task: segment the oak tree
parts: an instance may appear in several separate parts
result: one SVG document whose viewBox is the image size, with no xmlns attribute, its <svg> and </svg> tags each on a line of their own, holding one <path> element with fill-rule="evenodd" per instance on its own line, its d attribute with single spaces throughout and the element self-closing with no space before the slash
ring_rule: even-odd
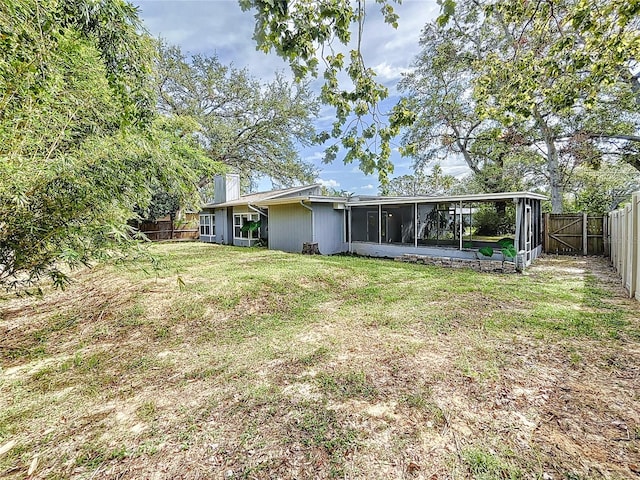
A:
<svg viewBox="0 0 640 480">
<path fill-rule="evenodd" d="M 290 186 L 295 183 L 313 181 L 316 173 L 312 165 L 300 159 L 297 146 L 311 144 L 315 139 L 315 131 L 312 121 L 318 110 L 318 104 L 306 85 L 287 82 L 280 74 L 273 81 L 263 84 L 251 76 L 246 69 L 240 69 L 222 64 L 216 56 L 196 55 L 189 58 L 176 46 L 161 46 L 158 62 L 158 80 L 159 108 L 161 113 L 168 116 L 177 115 L 190 118 L 198 125 L 200 143 L 211 159 L 241 173 L 243 178 L 253 178 L 267 176 L 280 185 Z M 202 177 L 200 184 L 204 185 L 210 177 Z"/>
</svg>

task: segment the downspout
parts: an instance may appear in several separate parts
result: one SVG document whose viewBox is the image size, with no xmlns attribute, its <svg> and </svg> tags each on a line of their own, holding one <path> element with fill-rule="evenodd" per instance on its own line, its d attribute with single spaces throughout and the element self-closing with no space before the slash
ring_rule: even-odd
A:
<svg viewBox="0 0 640 480">
<path fill-rule="evenodd" d="M 264 212 L 248 203 L 247 205 L 250 210 L 252 210 L 260 215 L 261 215 L 268 219 L 268 215 L 264 213 Z M 249 240 L 249 245 L 251 245 L 251 240 Z M 261 238 L 263 237 L 259 237 L 259 241 Z"/>
<path fill-rule="evenodd" d="M 312 243 L 315 243 L 315 235 L 314 220 L 313 209 L 304 203 L 304 200 L 300 200 L 300 205 L 307 209 L 311 212 L 311 225 L 312 239 Z"/>
</svg>

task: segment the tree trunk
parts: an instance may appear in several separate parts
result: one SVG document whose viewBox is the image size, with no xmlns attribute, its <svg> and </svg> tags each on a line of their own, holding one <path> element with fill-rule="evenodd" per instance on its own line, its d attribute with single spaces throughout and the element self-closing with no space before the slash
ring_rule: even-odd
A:
<svg viewBox="0 0 640 480">
<path fill-rule="evenodd" d="M 552 211 L 551 213 L 563 213 L 563 193 L 557 148 L 555 144 L 555 137 L 551 128 L 546 123 L 544 119 L 535 108 L 534 110 L 534 116 L 537 122 L 546 146 L 546 156 L 547 170 L 549 181 Z"/>
<path fill-rule="evenodd" d="M 547 168 L 549 177 L 552 212 L 550 213 L 563 213 L 563 199 L 560 175 L 557 150 L 553 139 L 545 138 L 545 142 L 547 146 Z"/>
<path fill-rule="evenodd" d="M 175 214 L 170 214 L 170 239 L 173 239 L 174 235 L 174 224 Z"/>
</svg>

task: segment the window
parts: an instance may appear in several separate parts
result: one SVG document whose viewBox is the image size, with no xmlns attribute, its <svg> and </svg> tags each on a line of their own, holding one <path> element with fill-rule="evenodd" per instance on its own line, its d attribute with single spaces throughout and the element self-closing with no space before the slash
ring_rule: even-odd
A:
<svg viewBox="0 0 640 480">
<path fill-rule="evenodd" d="M 234 214 L 234 238 L 256 240 L 260 238 L 260 228 L 259 224 L 260 218 L 259 214 L 245 213 L 243 214 Z"/>
<path fill-rule="evenodd" d="M 215 236 L 215 215 L 211 214 L 200 214 L 200 236 Z"/>
</svg>

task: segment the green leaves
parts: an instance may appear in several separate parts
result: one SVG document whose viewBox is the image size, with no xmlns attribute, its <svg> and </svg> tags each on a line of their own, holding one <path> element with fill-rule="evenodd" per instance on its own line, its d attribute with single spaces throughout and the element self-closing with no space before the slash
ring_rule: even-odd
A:
<svg viewBox="0 0 640 480">
<path fill-rule="evenodd" d="M 258 231 L 261 226 L 261 222 L 260 220 L 256 221 L 248 220 L 242 225 L 241 230 L 243 232 L 247 232 L 252 233 L 256 231 Z"/>
<path fill-rule="evenodd" d="M 490 84 L 500 71 L 510 79 L 510 88 L 495 88 L 489 98 L 484 97 L 483 103 L 494 103 L 519 115 L 531 116 L 530 109 L 518 109 L 519 99 L 526 98 L 544 103 L 546 109 L 558 111 L 579 106 L 584 98 L 593 100 L 604 88 L 619 82 L 629 82 L 624 78 L 640 52 L 640 34 L 632 19 L 640 12 L 640 4 L 621 0 L 607 0 L 567 2 L 560 0 L 547 2 L 485 2 L 483 6 L 487 21 L 502 29 L 508 38 L 501 55 L 482 63 L 483 76 L 479 83 Z"/>
<path fill-rule="evenodd" d="M 501 252 L 505 259 L 509 259 L 512 260 L 516 258 L 517 252 L 514 247 L 512 239 L 502 239 L 497 243 L 502 247 Z M 487 246 L 478 249 L 479 253 L 486 257 L 492 257 L 494 254 L 494 248 Z M 510 240 L 510 244 L 508 245 L 503 241 Z"/>
<path fill-rule="evenodd" d="M 451 18 L 455 14 L 455 10 L 456 2 L 453 0 L 438 0 L 438 4 L 441 5 L 441 15 L 437 18 L 436 22 L 439 27 L 443 27 L 447 25 Z"/>
<path fill-rule="evenodd" d="M 554 211 L 561 212 L 563 194 L 571 188 L 581 188 L 572 178 L 577 167 L 613 162 L 619 155 L 636 164 L 636 156 L 623 153 L 634 150 L 627 141 L 636 130 L 640 101 L 638 77 L 629 74 L 640 47 L 640 35 L 627 11 L 638 13 L 638 6 L 630 7 L 624 1 L 568 2 L 553 0 L 542 2 L 457 0 L 442 2 L 441 18 L 426 25 L 421 41 L 423 50 L 414 64 L 414 71 L 405 77 L 400 86 L 408 95 L 406 103 L 417 115 L 403 139 L 403 153 L 413 155 L 417 169 L 451 154 L 460 154 L 473 172 L 473 183 L 482 191 L 503 191 L 544 186 L 550 194 Z"/>
<path fill-rule="evenodd" d="M 218 57 L 199 55 L 188 58 L 176 47 L 161 46 L 158 64 L 158 80 L 161 110 L 168 115 L 188 118 L 197 125 L 202 145 L 206 147 L 209 158 L 239 172 L 247 179 L 266 174 L 282 185 L 311 181 L 315 176 L 313 166 L 299 159 L 296 142 L 308 145 L 318 140 L 311 120 L 318 113 L 318 103 L 305 84 L 290 84 L 280 76 L 268 84 L 263 84 L 250 76 L 248 72 L 220 64 Z M 200 184 L 204 184 L 207 180 L 203 174 Z"/>
<path fill-rule="evenodd" d="M 501 247 L 501 251 L 505 259 L 513 259 L 517 256 L 517 252 L 514 245 L 514 239 L 510 238 L 502 238 L 496 243 Z"/>
<path fill-rule="evenodd" d="M 7 47 L 0 62 L 0 234 L 0 285 L 9 290 L 35 286 L 41 279 L 49 278 L 55 286 L 65 286 L 69 269 L 134 252 L 138 246 L 127 223 L 134 215 L 133 206 L 146 207 L 156 189 L 163 189 L 178 197 L 183 206 L 196 197 L 197 172 L 215 169 L 214 165 L 205 162 L 194 138 L 194 125 L 185 119 L 152 121 L 155 103 L 151 82 L 151 41 L 140 31 L 135 9 L 122 0 L 104 0 L 97 2 L 68 2 L 24 0 L 10 0 L 0 12 L 0 44 Z"/>
<path fill-rule="evenodd" d="M 348 0 L 304 0 L 288 3 L 288 9 L 274 7 L 274 0 L 240 0 L 242 9 L 255 11 L 256 24 L 254 37 L 260 50 L 267 52 L 275 50 L 277 54 L 288 61 L 292 71 L 298 80 L 311 76 L 318 76 L 318 67 L 322 64 L 324 83 L 321 88 L 321 101 L 335 108 L 336 119 L 330 133 L 337 141 L 327 147 L 325 161 L 332 161 L 336 156 L 336 147 L 345 149 L 344 162 L 348 163 L 358 160 L 362 171 L 368 173 L 379 172 L 379 181 L 385 182 L 393 167 L 389 159 L 391 153 L 390 140 L 399 130 L 396 125 L 389 126 L 378 106 L 388 95 L 386 87 L 375 80 L 375 72 L 366 66 L 360 47 L 365 27 L 365 2 L 352 2 Z M 392 5 L 393 0 L 377 0 L 384 21 L 393 27 L 397 27 L 398 17 Z M 349 61 L 345 61 L 345 50 L 334 44 L 350 45 L 353 30 L 357 32 L 356 47 L 349 50 Z M 348 80 L 339 80 L 341 72 L 347 74 Z"/>
</svg>

